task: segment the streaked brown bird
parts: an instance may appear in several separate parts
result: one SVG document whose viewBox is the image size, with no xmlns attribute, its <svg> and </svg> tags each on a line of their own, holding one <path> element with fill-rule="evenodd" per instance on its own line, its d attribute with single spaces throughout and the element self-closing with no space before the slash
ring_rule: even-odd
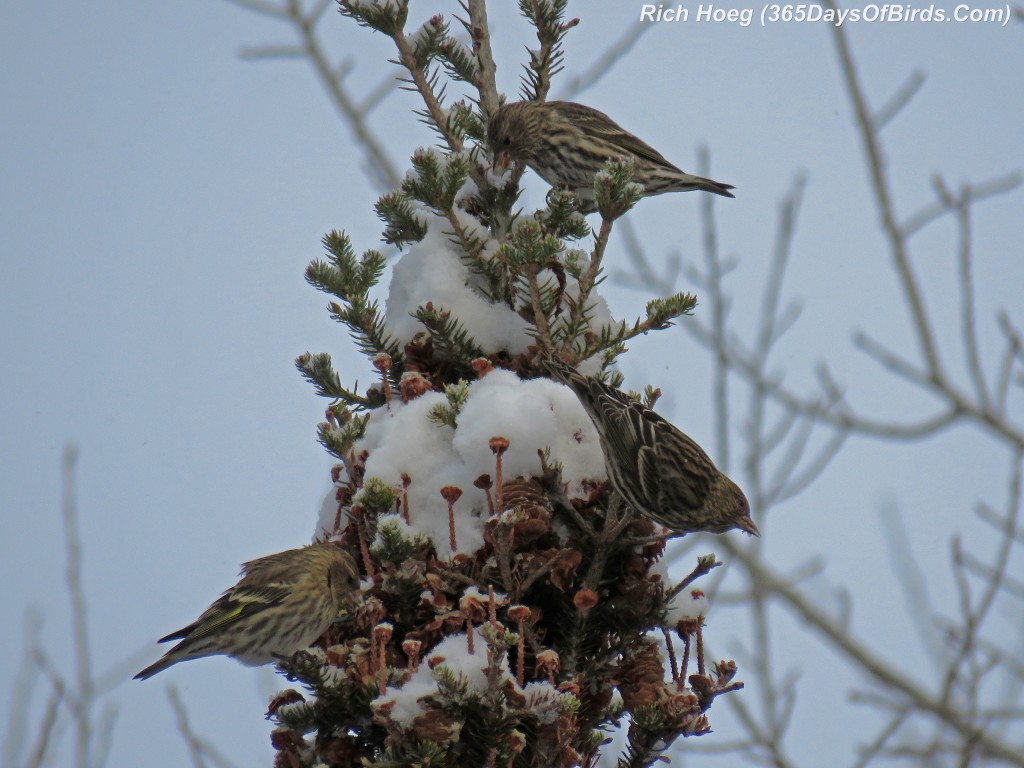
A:
<svg viewBox="0 0 1024 768">
<path fill-rule="evenodd" d="M 579 197 L 581 213 L 596 211 L 593 187 L 596 175 L 610 159 L 633 159 L 633 180 L 642 185 L 647 196 L 669 192 L 701 190 L 732 198 L 733 186 L 687 173 L 672 164 L 654 148 L 621 127 L 601 111 L 573 102 L 557 101 L 544 102 L 521 101 L 503 105 L 491 116 L 488 126 L 488 140 L 494 156 L 494 167 L 503 169 L 512 161 L 524 162 L 553 187 L 567 187 Z"/>
<path fill-rule="evenodd" d="M 135 675 L 135 679 L 146 679 L 180 661 L 220 654 L 231 656 L 247 665 L 266 664 L 308 648 L 336 620 L 343 617 L 353 607 L 358 591 L 359 574 L 356 561 L 335 544 L 322 543 L 281 552 L 250 561 L 243 565 L 241 578 L 191 624 L 162 638 L 158 642 L 181 640 L 158 661 Z"/>
<path fill-rule="evenodd" d="M 697 443 L 654 411 L 639 404 L 620 391 L 592 377 L 582 375 L 561 361 L 549 357 L 537 360 L 542 369 L 574 391 L 598 431 L 610 483 L 626 503 L 641 514 L 676 532 L 685 533 L 702 531 L 722 533 L 735 528 L 759 536 L 745 494 L 731 479 L 721 472 Z"/>
</svg>

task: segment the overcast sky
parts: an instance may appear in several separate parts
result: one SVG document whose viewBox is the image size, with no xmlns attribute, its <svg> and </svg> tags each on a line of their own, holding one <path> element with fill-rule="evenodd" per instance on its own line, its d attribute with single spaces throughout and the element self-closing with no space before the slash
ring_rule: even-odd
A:
<svg viewBox="0 0 1024 768">
<path fill-rule="evenodd" d="M 244 45 L 293 41 L 288 28 L 224 2 L 92 3 L 17 3 L 6 9 L 0 31 L 0 95 L 6 116 L 0 123 L 0 515 L 0 592 L 1 712 L 22 656 L 24 617 L 31 606 L 44 617 L 43 642 L 61 673 L 73 673 L 60 518 L 60 454 L 69 440 L 80 446 L 77 490 L 93 657 L 97 671 L 112 670 L 125 679 L 109 698 L 119 710 L 110 765 L 179 765 L 189 760 L 163 689 L 178 685 L 197 729 L 240 765 L 270 765 L 269 726 L 261 717 L 276 678 L 220 658 L 185 664 L 142 684 L 128 678 L 157 654 L 154 639 L 189 622 L 235 578 L 240 562 L 309 541 L 332 462 L 314 438 L 324 406 L 291 365 L 304 350 L 331 352 L 347 383 L 367 383 L 371 370 L 301 276 L 330 228 L 349 231 L 359 251 L 380 241 L 362 155 L 303 62 L 245 62 L 237 54 Z M 906 320 L 876 226 L 862 154 L 827 28 L 819 24 L 753 25 L 658 23 L 603 80 L 576 98 L 606 111 L 687 170 L 695 170 L 698 146 L 711 146 L 713 178 L 736 185 L 737 200 L 716 201 L 722 249 L 739 263 L 732 282 L 739 325 L 748 329 L 774 237 L 777 206 L 798 172 L 809 178 L 788 295 L 804 302 L 804 314 L 776 364 L 797 384 L 811 381 L 814 363 L 826 358 L 862 405 L 901 415 L 907 393 L 850 349 L 850 330 L 859 327 L 911 351 Z M 853 442 L 818 486 L 779 510 L 764 546 L 781 564 L 821 555 L 829 581 L 853 588 L 858 628 L 898 655 L 908 636 L 893 590 L 878 509 L 895 503 L 910 517 L 918 556 L 934 564 L 935 591 L 948 590 L 947 544 L 985 488 L 993 505 L 1003 501 L 1006 465 L 977 434 L 959 430 L 919 447 Z M 877 106 L 915 69 L 928 76 L 923 91 L 885 132 L 899 210 L 905 215 L 934 198 L 929 183 L 938 171 L 955 186 L 1024 168 L 1022 24 L 860 23 L 847 27 L 866 88 Z M 652 382 L 667 392 L 661 409 L 706 445 L 712 442 L 706 357 L 683 332 L 675 330 L 636 340 L 622 364 L 630 387 Z M 984 296 L 986 352 L 995 352 L 994 308 L 1006 307 L 1022 318 L 1024 196 L 1020 191 L 983 205 L 975 217 L 978 292 Z M 792 755 L 807 765 L 837 764 L 852 755 L 851 717 L 863 717 L 825 657 L 798 709 Z M 647 199 L 630 215 L 654 260 L 676 250 L 690 263 L 700 259 L 697 194 Z M 594 0 L 569 5 L 582 22 L 569 36 L 563 79 L 579 73 L 640 16 L 641 2 Z M 387 41 L 330 12 L 319 29 L 335 55 L 354 57 L 350 88 L 364 95 L 389 71 Z M 434 138 L 411 114 L 417 96 L 396 90 L 371 119 L 403 173 L 411 151 Z M 491 10 L 500 88 L 514 95 L 530 32 L 509 3 Z M 926 239 L 922 268 L 940 319 L 954 299 L 950 224 Z M 781 622 L 793 657 L 781 652 L 783 668 L 799 668 L 813 643 L 794 622 Z M 620 318 L 641 313 L 648 295 L 609 285 L 606 296 Z M 409 27 L 454 5 L 416 0 Z M 746 639 L 730 640 L 723 608 L 717 645 L 735 655 Z M 734 736 L 723 706 L 711 716 L 718 735 Z M 539 206 L 544 188 L 531 182 L 527 200 Z M 56 764 L 69 763 L 67 734 Z"/>
</svg>

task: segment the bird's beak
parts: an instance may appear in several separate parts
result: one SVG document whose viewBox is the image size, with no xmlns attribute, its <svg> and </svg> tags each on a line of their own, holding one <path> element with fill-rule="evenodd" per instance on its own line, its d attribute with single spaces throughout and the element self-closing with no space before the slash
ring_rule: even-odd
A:
<svg viewBox="0 0 1024 768">
<path fill-rule="evenodd" d="M 495 153 L 491 168 L 492 172 L 503 172 L 510 166 L 510 158 L 507 152 L 503 151 L 500 151 Z"/>
<path fill-rule="evenodd" d="M 759 538 L 759 531 L 756 525 L 748 515 L 740 519 L 737 525 L 737 528 Z"/>
</svg>

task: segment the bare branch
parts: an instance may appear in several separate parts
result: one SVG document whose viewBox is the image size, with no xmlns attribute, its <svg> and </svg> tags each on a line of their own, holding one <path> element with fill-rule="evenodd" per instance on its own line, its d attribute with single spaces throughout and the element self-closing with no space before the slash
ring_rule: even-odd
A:
<svg viewBox="0 0 1024 768">
<path fill-rule="evenodd" d="M 490 116 L 498 110 L 499 102 L 496 86 L 496 66 L 491 48 L 489 26 L 487 16 L 485 0 L 467 0 L 466 9 L 469 16 L 473 43 L 473 49 L 480 67 L 481 80 L 478 86 L 480 98 L 480 105 L 486 115 Z"/>
<path fill-rule="evenodd" d="M 239 57 L 244 60 L 287 59 L 293 59 L 302 58 L 307 55 L 305 48 L 296 45 L 284 44 L 274 45 L 246 46 L 241 49 L 239 53 Z"/>
<path fill-rule="evenodd" d="M 35 649 L 39 643 L 39 637 L 42 625 L 42 617 L 35 609 L 29 609 L 26 614 L 23 626 L 23 642 L 24 654 L 13 682 L 9 698 L 10 702 L 6 734 L 3 743 L 3 765 L 13 766 L 19 764 L 26 736 L 30 731 L 28 724 L 28 708 L 24 704 L 31 696 L 39 673 L 38 666 L 35 662 Z"/>
<path fill-rule="evenodd" d="M 1024 600 L 1024 580 L 1015 579 L 1004 573 L 999 574 L 994 567 L 969 553 L 962 553 L 963 564 L 966 570 L 974 574 L 984 581 L 988 582 L 997 578 L 1001 580 L 1001 588 L 1005 594 L 1011 595 Z"/>
<path fill-rule="evenodd" d="M 287 6 L 275 5 L 264 0 L 226 0 L 245 9 L 256 13 L 280 19 L 287 18 L 288 14 L 288 10 Z"/>
<path fill-rule="evenodd" d="M 667 256 L 664 276 L 658 275 L 647 257 L 630 218 L 625 216 L 620 222 L 620 229 L 625 241 L 624 248 L 631 267 L 628 271 L 617 269 L 611 273 L 612 280 L 617 284 L 639 290 L 650 290 L 659 295 L 666 296 L 672 293 L 681 272 L 681 260 L 678 253 L 674 252 Z"/>
<path fill-rule="evenodd" d="M 931 376 L 941 376 L 942 367 L 935 341 L 932 336 L 920 286 L 912 268 L 904 237 L 900 230 L 891 193 L 891 187 L 877 134 L 878 128 L 873 122 L 847 41 L 845 28 L 834 24 L 831 29 L 850 99 L 853 103 L 883 227 L 889 239 L 890 254 L 911 313 L 913 327 L 926 366 Z M 832 11 L 836 11 L 835 0 L 823 0 L 823 4 Z"/>
<path fill-rule="evenodd" d="M 907 708 L 897 713 L 871 744 L 860 750 L 860 756 L 851 768 L 864 768 L 884 749 L 891 738 L 896 735 L 899 729 L 909 717 L 910 713 Z"/>
<path fill-rule="evenodd" d="M 363 115 L 367 115 L 375 109 L 385 98 L 396 90 L 397 84 L 401 81 L 396 77 L 392 75 L 381 80 L 379 84 L 366 95 L 357 110 Z M 347 73 L 347 69 L 342 75 L 339 67 L 339 72 L 338 77 L 343 77 Z M 351 64 L 351 60 L 346 60 L 345 64 Z"/>
<path fill-rule="evenodd" d="M 113 740 L 113 732 L 117 721 L 118 707 L 109 701 L 104 707 L 96 726 L 97 737 L 91 763 L 96 768 L 106 765 L 109 758 Z"/>
<path fill-rule="evenodd" d="M 924 73 L 919 70 L 915 70 L 892 96 L 877 112 L 872 120 L 872 124 L 876 130 L 880 131 L 889 122 L 903 110 L 924 84 L 926 79 Z"/>
<path fill-rule="evenodd" d="M 51 693 L 44 711 L 36 744 L 27 763 L 25 768 L 39 768 L 44 765 L 47 757 L 53 731 L 58 721 L 59 709 L 64 697 L 64 688 L 60 685 L 55 685 Z"/>
<path fill-rule="evenodd" d="M 712 393 L 714 420 L 716 435 L 715 445 L 719 463 L 727 470 L 730 466 L 730 455 L 728 405 L 728 382 L 729 368 L 725 351 L 729 304 L 723 285 L 724 274 L 720 258 L 712 195 L 704 195 L 701 199 L 701 215 L 707 285 L 707 303 L 710 307 L 709 344 L 714 354 Z M 699 152 L 698 166 L 702 175 L 710 176 L 710 160 L 707 148 L 703 146 Z"/>
<path fill-rule="evenodd" d="M 905 608 L 923 645 L 937 667 L 944 659 L 943 648 L 935 637 L 933 617 L 935 613 L 928 589 L 928 580 L 914 557 L 910 539 L 900 510 L 895 503 L 884 504 L 878 515 L 885 532 L 883 539 L 904 598 Z"/>
<path fill-rule="evenodd" d="M 970 200 L 974 203 L 980 202 L 990 198 L 1006 194 L 1018 188 L 1024 180 L 1020 172 L 1017 171 L 970 186 Z M 906 219 L 901 228 L 904 237 L 908 239 L 929 224 L 951 211 L 940 199 L 923 207 Z"/>
<path fill-rule="evenodd" d="M 802 492 L 818 479 L 837 455 L 849 436 L 849 430 L 837 430 L 830 435 L 827 441 L 810 460 L 805 460 L 798 472 L 795 464 L 785 474 L 779 473 L 780 480 L 778 484 L 777 491 L 767 497 L 775 504 L 781 504 L 793 498 Z M 780 482 L 785 478 L 785 483 Z"/>
<path fill-rule="evenodd" d="M 94 698 L 86 614 L 86 604 L 82 581 L 82 559 L 81 540 L 78 531 L 74 492 L 74 469 L 77 458 L 77 448 L 69 443 L 64 450 L 62 464 L 62 512 L 67 562 L 66 577 L 71 612 L 77 694 L 81 706 L 73 708 L 76 727 L 76 738 L 75 759 L 77 768 L 88 768 L 91 749 L 92 729 L 89 713 L 91 703 Z"/>
<path fill-rule="evenodd" d="M 1005 743 L 993 735 L 983 731 L 966 719 L 960 709 L 945 704 L 859 641 L 854 639 L 847 629 L 839 625 L 801 593 L 782 580 L 749 549 L 737 545 L 732 539 L 722 536 L 722 543 L 734 558 L 742 562 L 748 571 L 751 582 L 776 598 L 807 622 L 810 627 L 824 636 L 835 650 L 882 685 L 902 695 L 918 709 L 931 714 L 966 739 L 975 740 L 987 756 L 1011 765 L 1024 766 L 1024 755 L 1014 746 Z"/>
<path fill-rule="evenodd" d="M 347 72 L 346 63 L 334 68 L 329 62 L 316 31 L 316 24 L 330 3 L 320 0 L 309 14 L 305 15 L 298 0 L 289 0 L 282 6 L 273 5 L 263 0 L 228 0 L 243 8 L 290 23 L 299 39 L 299 44 L 259 46 L 244 48 L 241 53 L 242 58 L 253 59 L 307 58 L 344 121 L 351 129 L 358 143 L 366 153 L 371 180 L 381 192 L 397 187 L 401 179 L 392 161 L 366 122 L 367 107 L 359 107 L 341 82 Z"/>
<path fill-rule="evenodd" d="M 976 324 L 975 295 L 972 268 L 970 191 L 965 186 L 959 198 L 953 201 L 959 227 L 960 239 L 958 257 L 960 271 L 959 280 L 961 291 L 961 327 L 969 374 L 974 383 L 975 393 L 981 409 L 987 412 L 991 410 L 991 401 L 980 358 Z"/>
<path fill-rule="evenodd" d="M 997 378 L 994 398 L 996 411 L 1001 415 L 1005 414 L 1010 383 L 1014 365 L 1024 364 L 1024 342 L 1019 331 L 1014 327 L 1008 315 L 1003 309 L 997 313 L 997 321 L 1001 331 L 1007 342 L 1000 367 L 1000 372 Z"/>
<path fill-rule="evenodd" d="M 186 707 L 183 703 L 175 686 L 168 686 L 167 695 L 175 714 L 178 729 L 184 738 L 189 750 L 190 757 L 194 768 L 207 768 L 212 765 L 218 768 L 235 768 L 234 764 L 227 759 L 207 741 L 196 734 L 191 728 Z"/>
<path fill-rule="evenodd" d="M 590 67 L 571 79 L 562 87 L 558 98 L 565 100 L 572 100 L 581 93 L 596 83 L 607 74 L 622 57 L 626 55 L 647 31 L 654 28 L 654 24 L 638 23 L 627 29 L 620 38 L 604 50 L 601 55 Z"/>
</svg>

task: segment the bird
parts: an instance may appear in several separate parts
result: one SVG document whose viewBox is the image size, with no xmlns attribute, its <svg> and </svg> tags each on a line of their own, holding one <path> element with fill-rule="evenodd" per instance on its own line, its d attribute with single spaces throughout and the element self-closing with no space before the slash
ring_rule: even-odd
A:
<svg viewBox="0 0 1024 768">
<path fill-rule="evenodd" d="M 594 188 L 595 176 L 609 160 L 620 158 L 633 161 L 633 181 L 641 184 L 647 196 L 668 192 L 701 190 L 732 198 L 734 186 L 684 172 L 670 162 L 654 148 L 620 126 L 604 113 L 579 103 L 563 101 L 527 101 L 503 104 L 489 119 L 487 133 L 494 160 L 492 170 L 505 169 L 511 161 L 524 162 L 552 186 L 569 188 L 579 198 L 581 213 L 596 211 Z"/>
<path fill-rule="evenodd" d="M 158 642 L 180 641 L 155 663 L 136 674 L 135 679 L 144 680 L 181 661 L 219 654 L 230 656 L 249 666 L 273 662 L 307 648 L 334 622 L 344 616 L 354 604 L 358 589 L 359 573 L 355 560 L 334 543 L 319 543 L 269 555 L 244 563 L 239 582 L 227 590 L 191 624 L 162 638 Z"/>
<path fill-rule="evenodd" d="M 549 356 L 538 358 L 541 369 L 573 390 L 597 430 L 610 483 L 625 503 L 642 515 L 678 533 L 706 532 L 723 533 L 734 528 L 756 536 L 760 533 L 751 517 L 749 503 L 739 486 L 718 469 L 706 452 L 692 439 L 660 415 L 595 377 L 583 375 L 562 361 Z"/>
</svg>

